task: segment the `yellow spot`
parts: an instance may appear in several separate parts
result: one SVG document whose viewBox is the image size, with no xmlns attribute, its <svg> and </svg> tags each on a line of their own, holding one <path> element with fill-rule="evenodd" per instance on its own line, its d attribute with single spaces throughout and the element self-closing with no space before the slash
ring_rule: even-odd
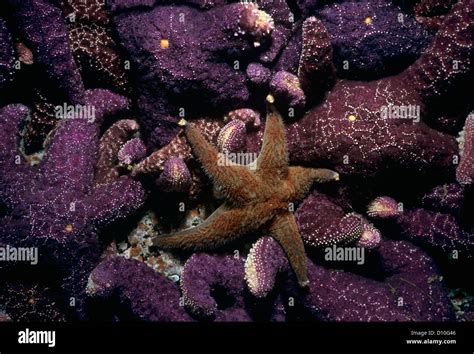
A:
<svg viewBox="0 0 474 354">
<path fill-rule="evenodd" d="M 348 120 L 352 122 L 353 122 L 358 118 L 353 114 L 352 114 L 348 116 Z"/>
<path fill-rule="evenodd" d="M 372 22 L 372 18 L 369 16 L 368 16 L 364 19 L 364 22 L 366 25 L 370 25 Z"/>
<path fill-rule="evenodd" d="M 182 127 L 186 126 L 187 122 L 184 118 L 181 118 L 178 122 L 177 124 Z"/>
<path fill-rule="evenodd" d="M 168 49 L 169 47 L 169 40 L 167 39 L 161 39 L 160 41 L 160 45 L 162 49 Z"/>
<path fill-rule="evenodd" d="M 34 298 L 30 298 L 28 301 L 28 304 L 33 305 L 34 305 L 36 301 L 35 300 Z"/>
<path fill-rule="evenodd" d="M 65 231 L 68 232 L 72 232 L 73 230 L 73 226 L 72 224 L 68 224 L 67 226 L 66 224 Z"/>
<path fill-rule="evenodd" d="M 267 94 L 266 101 L 269 103 L 274 103 L 275 100 L 273 95 L 269 94 L 268 96 Z"/>
</svg>

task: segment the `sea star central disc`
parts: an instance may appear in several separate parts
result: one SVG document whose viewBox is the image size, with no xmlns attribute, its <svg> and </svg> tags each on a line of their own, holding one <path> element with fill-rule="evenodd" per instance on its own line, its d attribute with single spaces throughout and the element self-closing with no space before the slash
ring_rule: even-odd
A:
<svg viewBox="0 0 474 354">
<path fill-rule="evenodd" d="M 301 286 L 306 286 L 308 282 L 305 250 L 293 215 L 288 209 L 288 204 L 302 199 L 307 193 L 314 182 L 322 182 L 338 180 L 339 176 L 336 172 L 326 169 L 317 169 L 294 166 L 290 167 L 284 125 L 280 115 L 271 104 L 269 104 L 262 148 L 256 162 L 256 169 L 253 170 L 246 166 L 235 164 L 218 153 L 217 149 L 210 144 L 196 127 L 191 124 L 186 125 L 185 132 L 195 154 L 206 173 L 217 187 L 223 192 L 225 201 L 202 225 L 171 234 L 154 237 L 153 243 L 161 249 L 209 250 L 220 246 L 256 231 L 266 231 L 282 245 Z"/>
</svg>

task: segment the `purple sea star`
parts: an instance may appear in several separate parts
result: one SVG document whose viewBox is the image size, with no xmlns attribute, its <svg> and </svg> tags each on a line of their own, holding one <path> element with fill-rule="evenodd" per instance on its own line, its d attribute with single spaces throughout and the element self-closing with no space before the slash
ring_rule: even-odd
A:
<svg viewBox="0 0 474 354">
<path fill-rule="evenodd" d="M 142 262 L 115 256 L 98 264 L 91 273 L 87 285 L 86 292 L 89 297 L 95 299 L 100 299 L 109 303 L 116 297 L 118 301 L 113 313 L 121 319 L 130 319 L 145 321 L 192 321 L 180 303 L 180 295 L 179 288 L 171 281 Z M 125 318 L 119 317 L 125 315 Z"/>
<path fill-rule="evenodd" d="M 451 321 L 455 318 L 444 285 L 432 260 L 422 251 L 408 242 L 384 240 L 376 253 L 366 261 L 371 263 L 369 267 L 377 274 L 376 279 L 370 276 L 366 277 L 348 271 L 331 269 L 308 262 L 309 269 L 310 288 L 307 293 L 290 284 L 294 281 L 289 277 L 290 282 L 287 286 L 288 296 L 294 297 L 296 303 L 302 306 L 305 312 L 314 319 L 326 321 Z M 293 308 L 287 307 L 289 312 Z"/>
<path fill-rule="evenodd" d="M 103 90 L 93 90 L 86 93 L 88 107 L 95 108 L 95 114 L 88 117 L 77 116 L 66 118 L 60 122 L 48 144 L 45 158 L 37 168 L 30 167 L 24 161 L 18 149 L 18 127 L 27 112 L 26 106 L 18 105 L 9 105 L 0 110 L 0 163 L 2 167 L 0 175 L 0 198 L 7 207 L 8 212 L 0 221 L 0 240 L 5 244 L 24 247 L 38 247 L 39 251 L 40 265 L 51 265 L 58 270 L 65 297 L 75 299 L 77 312 L 81 315 L 85 282 L 89 273 L 99 258 L 101 251 L 97 231 L 117 219 L 125 217 L 135 211 L 141 205 L 144 198 L 144 191 L 139 183 L 126 178 L 119 178 L 108 183 L 98 186 L 93 183 L 99 141 L 98 136 L 98 128 L 104 117 L 127 107 L 127 101 L 122 97 Z"/>
<path fill-rule="evenodd" d="M 256 52 L 255 43 L 263 43 L 272 32 L 273 28 L 272 18 L 262 11 L 253 3 L 244 4 L 240 3 L 221 6 L 202 11 L 189 6 L 166 5 L 149 8 L 141 7 L 132 11 L 118 12 L 119 5 L 117 1 L 111 1 L 109 5 L 114 15 L 114 21 L 122 44 L 129 54 L 136 73 L 137 104 L 142 114 L 141 118 L 148 147 L 160 147 L 170 142 L 176 136 L 179 127 L 175 124 L 179 113 L 186 112 L 186 117 L 199 107 L 205 111 L 218 110 L 224 113 L 248 100 L 249 93 L 246 83 L 245 68 L 239 60 L 244 54 Z M 242 70 L 235 70 L 234 65 L 242 65 Z"/>
</svg>

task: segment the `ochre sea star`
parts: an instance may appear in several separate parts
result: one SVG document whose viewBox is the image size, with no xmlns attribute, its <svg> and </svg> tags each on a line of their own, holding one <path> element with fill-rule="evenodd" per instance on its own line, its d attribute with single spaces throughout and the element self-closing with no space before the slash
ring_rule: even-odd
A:
<svg viewBox="0 0 474 354">
<path fill-rule="evenodd" d="M 175 233 L 154 238 L 153 243 L 160 248 L 168 249 L 173 248 L 199 250 L 214 248 L 256 231 L 266 231 L 282 245 L 301 286 L 305 286 L 308 282 L 304 246 L 293 215 L 288 209 L 289 204 L 302 199 L 307 193 L 314 182 L 338 180 L 339 175 L 331 170 L 300 167 L 289 167 L 289 162 L 284 125 L 280 116 L 273 106 L 269 104 L 262 148 L 258 157 L 255 170 L 228 161 L 224 164 L 219 164 L 219 153 L 192 124 L 187 124 L 185 132 L 195 154 L 202 165 L 206 173 L 223 193 L 225 201 L 202 225 Z"/>
</svg>

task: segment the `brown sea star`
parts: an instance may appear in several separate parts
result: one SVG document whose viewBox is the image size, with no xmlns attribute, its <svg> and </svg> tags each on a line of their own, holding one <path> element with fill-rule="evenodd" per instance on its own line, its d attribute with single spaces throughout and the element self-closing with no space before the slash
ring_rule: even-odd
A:
<svg viewBox="0 0 474 354">
<path fill-rule="evenodd" d="M 203 224 L 176 233 L 155 237 L 153 243 L 161 249 L 170 249 L 206 250 L 218 247 L 256 231 L 265 231 L 278 241 L 284 249 L 301 286 L 308 285 L 305 250 L 293 215 L 289 210 L 289 204 L 302 199 L 307 193 L 314 182 L 325 182 L 339 179 L 339 175 L 332 170 L 289 166 L 289 160 L 283 121 L 274 107 L 269 104 L 262 148 L 256 162 L 256 169 L 252 170 L 247 166 L 239 165 L 227 160 L 223 161 L 216 148 L 208 142 L 194 125 L 188 124 L 185 130 L 186 136 L 203 168 L 213 182 L 223 193 L 225 201 Z"/>
</svg>

